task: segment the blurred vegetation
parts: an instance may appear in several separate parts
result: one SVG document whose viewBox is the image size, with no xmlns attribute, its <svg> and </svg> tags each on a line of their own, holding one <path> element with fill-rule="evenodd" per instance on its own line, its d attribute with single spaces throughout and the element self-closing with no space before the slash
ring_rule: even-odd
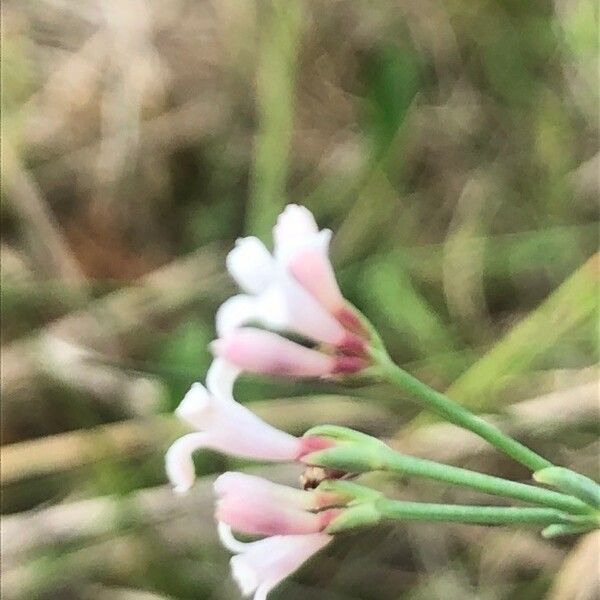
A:
<svg viewBox="0 0 600 600">
<path fill-rule="evenodd" d="M 238 598 L 227 571 L 227 554 L 215 544 L 209 484 L 203 480 L 189 499 L 176 498 L 165 487 L 161 453 L 181 430 L 169 414 L 192 382 L 205 377 L 215 309 L 235 289 L 224 273 L 224 255 L 237 236 L 255 233 L 267 241 L 277 212 L 288 202 L 304 203 L 322 226 L 334 229 L 333 254 L 343 292 L 377 325 L 395 358 L 428 382 L 481 411 L 530 419 L 510 425 L 529 443 L 553 459 L 597 477 L 598 247 L 599 221 L 598 4 L 589 0 L 380 3 L 353 1 L 137 0 L 68 2 L 7 0 L 2 7 L 2 272 L 3 598 L 52 599 Z M 599 539 L 544 542 L 532 532 L 422 525 L 373 531 L 339 540 L 319 565 L 308 566 L 273 598 L 562 600 L 596 597 L 593 565 Z M 275 382 L 244 377 L 238 398 L 260 408 L 262 416 L 294 432 L 324 419 L 349 424 L 407 443 L 414 432 L 437 432 L 436 426 L 386 387 L 343 389 L 335 384 Z M 412 449 L 441 459 L 447 450 L 459 464 L 522 479 L 528 474 L 455 434 Z M 415 499 L 465 500 L 465 494 L 410 482 L 387 483 L 395 493 Z M 210 452 L 198 457 L 198 471 L 209 475 L 235 463 Z M 265 471 L 274 477 L 293 481 L 288 470 Z M 303 397 L 301 406 L 283 399 Z"/>
</svg>

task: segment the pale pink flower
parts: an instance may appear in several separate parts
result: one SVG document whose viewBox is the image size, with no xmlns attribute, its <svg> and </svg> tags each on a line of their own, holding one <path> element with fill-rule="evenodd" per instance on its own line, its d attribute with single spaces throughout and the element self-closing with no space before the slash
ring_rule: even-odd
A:
<svg viewBox="0 0 600 600">
<path fill-rule="evenodd" d="M 233 576 L 245 597 L 254 594 L 253 600 L 266 600 L 267 596 L 279 583 L 299 569 L 302 565 L 326 546 L 334 537 L 323 533 L 317 533 L 298 535 L 278 535 L 266 538 L 255 542 L 245 543 L 240 542 L 232 536 L 230 528 L 224 524 L 219 524 L 219 532 L 222 543 L 231 551 L 236 554 L 230 561 Z"/>
<path fill-rule="evenodd" d="M 274 230 L 275 245 L 274 256 L 270 254 L 261 241 L 254 237 L 241 238 L 226 259 L 229 272 L 245 293 L 231 298 L 220 307 L 216 320 L 218 335 L 223 336 L 248 322 L 257 321 L 272 329 L 297 333 L 316 341 L 326 343 L 345 351 L 360 353 L 365 350 L 365 341 L 355 334 L 361 330 L 356 325 L 358 321 L 353 310 L 340 294 L 328 255 L 328 247 L 331 234 L 329 230 L 319 231 L 312 215 L 307 209 L 296 205 L 289 205 L 280 216 Z"/>
<path fill-rule="evenodd" d="M 234 331 L 228 335 L 213 342 L 211 346 L 213 353 L 242 370 L 253 373 L 297 377 L 326 377 L 334 375 L 355 373 L 367 367 L 366 360 L 358 356 L 332 355 L 305 347 L 271 332 L 248 327 L 243 327 Z"/>
<path fill-rule="evenodd" d="M 275 250 L 275 256 L 278 262 L 286 267 L 296 280 L 326 309 L 328 313 L 334 316 L 348 306 L 340 291 L 329 257 L 329 248 L 332 232 L 327 229 L 320 231 L 312 213 L 307 208 L 294 204 L 287 206 L 279 216 L 274 228 Z"/>
<path fill-rule="evenodd" d="M 165 460 L 168 477 L 175 487 L 176 491 L 185 492 L 192 486 L 195 479 L 195 473 L 192 455 L 198 449 L 205 448 L 244 458 L 273 461 L 295 461 L 311 451 L 329 446 L 330 442 L 313 437 L 298 438 L 282 431 L 266 423 L 244 406 L 235 402 L 231 394 L 234 377 L 240 371 L 220 360 L 215 360 L 207 376 L 208 390 L 201 383 L 194 383 L 176 410 L 176 415 L 199 431 L 182 436 L 174 442 L 167 452 Z"/>
<path fill-rule="evenodd" d="M 337 498 L 334 494 L 317 491 L 304 491 L 273 483 L 262 478 L 240 473 L 229 472 L 222 475 L 216 480 L 214 486 L 218 499 L 215 515 L 216 519 L 227 524 L 237 531 L 253 535 L 284 535 L 314 533 L 322 531 L 340 512 L 335 509 L 313 512 L 325 506 L 330 506 L 336 503 Z"/>
</svg>

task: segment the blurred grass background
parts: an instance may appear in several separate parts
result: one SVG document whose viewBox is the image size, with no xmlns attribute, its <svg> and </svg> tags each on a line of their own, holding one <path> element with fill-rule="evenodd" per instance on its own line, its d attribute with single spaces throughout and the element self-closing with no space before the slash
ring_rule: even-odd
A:
<svg viewBox="0 0 600 600">
<path fill-rule="evenodd" d="M 333 256 L 343 291 L 378 327 L 396 359 L 427 382 L 496 420 L 552 460 L 598 477 L 598 155 L 598 4 L 590 0 L 401 2 L 222 0 L 6 0 L 2 7 L 2 595 L 8 599 L 237 599 L 228 571 L 226 552 L 217 546 L 211 512 L 210 474 L 241 463 L 208 452 L 198 457 L 199 485 L 188 498 L 176 498 L 165 485 L 162 452 L 183 429 L 170 414 L 190 384 L 205 375 L 216 307 L 235 289 L 224 272 L 224 255 L 237 236 L 254 233 L 267 240 L 276 215 L 287 202 L 299 202 L 313 210 L 321 226 L 334 229 Z M 535 531 L 416 525 L 371 531 L 339 540 L 330 551 L 273 594 L 273 598 L 372 599 L 592 600 L 597 597 L 598 536 L 544 542 Z M 423 415 L 386 386 L 346 389 L 333 384 L 274 382 L 245 377 L 238 394 L 269 421 L 296 433 L 324 421 L 359 427 L 420 455 L 526 481 L 528 474 L 471 437 Z M 482 502 L 490 499 L 412 481 L 387 482 L 389 493 L 413 499 Z M 270 478 L 294 483 L 298 473 L 292 468 L 265 466 L 257 470 Z"/>
</svg>

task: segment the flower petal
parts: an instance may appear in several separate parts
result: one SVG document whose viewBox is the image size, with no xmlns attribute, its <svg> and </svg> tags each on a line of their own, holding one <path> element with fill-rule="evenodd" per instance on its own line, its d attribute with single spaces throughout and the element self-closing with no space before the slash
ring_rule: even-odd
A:
<svg viewBox="0 0 600 600">
<path fill-rule="evenodd" d="M 318 227 L 313 215 L 307 208 L 296 204 L 288 204 L 279 216 L 273 230 L 273 235 L 276 249 L 279 251 L 284 251 L 307 238 L 318 234 Z"/>
<path fill-rule="evenodd" d="M 196 381 L 191 387 L 184 397 L 175 411 L 175 414 L 182 420 L 196 428 L 199 428 L 205 418 L 212 399 L 211 395 L 205 387 L 200 383 Z"/>
<path fill-rule="evenodd" d="M 336 367 L 336 358 L 317 351 L 307 348 L 271 332 L 250 328 L 243 328 L 226 337 L 218 339 L 211 344 L 211 348 L 216 355 L 221 357 L 248 372 L 285 376 L 300 377 L 320 377 L 334 374 Z"/>
<path fill-rule="evenodd" d="M 311 339 L 337 346 L 342 343 L 346 336 L 346 331 L 340 323 L 331 315 L 325 309 L 314 297 L 295 280 L 287 274 L 282 274 L 279 280 L 283 298 L 289 314 L 288 318 L 289 324 L 287 328 Z"/>
<path fill-rule="evenodd" d="M 214 491 L 220 499 L 230 495 L 237 496 L 270 498 L 279 503 L 301 510 L 315 510 L 320 507 L 317 492 L 302 490 L 272 482 L 261 477 L 239 472 L 228 471 L 220 475 L 214 483 Z"/>
<path fill-rule="evenodd" d="M 287 264 L 288 270 L 294 278 L 329 314 L 334 315 L 343 310 L 346 304 L 337 283 L 334 271 L 328 256 L 317 249 L 311 248 L 304 248 L 298 250 L 294 255 L 289 257 Z"/>
<path fill-rule="evenodd" d="M 220 400 L 234 400 L 233 395 L 233 387 L 236 380 L 240 373 L 240 369 L 222 359 L 214 359 L 207 373 L 206 380 L 208 389 L 215 399 Z"/>
<path fill-rule="evenodd" d="M 225 523 L 219 521 L 217 527 L 219 539 L 224 547 L 235 554 L 244 552 L 251 543 L 252 542 L 241 542 L 234 537 L 231 527 Z"/>
<path fill-rule="evenodd" d="M 296 508 L 280 501 L 275 497 L 262 494 L 257 495 L 227 494 L 217 502 L 215 516 L 219 520 L 228 524 L 237 531 L 252 535 L 286 535 L 315 533 L 321 531 L 327 523 L 319 514 Z"/>
<path fill-rule="evenodd" d="M 332 536 L 321 533 L 312 534 L 281 536 L 273 536 L 245 545 L 241 553 L 231 559 L 232 574 L 244 594 L 248 595 L 256 590 L 255 600 L 264 599 L 269 592 L 284 579 L 294 573 L 303 564 L 332 540 Z"/>
<path fill-rule="evenodd" d="M 196 477 L 194 464 L 192 458 L 193 452 L 209 445 L 209 435 L 203 432 L 195 432 L 183 436 L 174 442 L 168 450 L 165 457 L 165 464 L 168 477 L 171 482 L 175 487 L 175 491 L 179 493 L 186 493 L 192 486 Z"/>
<path fill-rule="evenodd" d="M 225 336 L 242 326 L 256 320 L 260 319 L 261 315 L 257 301 L 257 297 L 244 294 L 240 294 L 227 299 L 218 309 L 216 315 L 216 329 L 219 336 Z"/>
<path fill-rule="evenodd" d="M 220 476 L 213 484 L 217 497 L 217 504 L 215 514 L 217 520 L 228 524 L 236 530 L 247 534 L 258 535 L 286 535 L 315 533 L 323 530 L 332 519 L 333 511 L 313 512 L 320 507 L 320 499 L 316 491 L 306 491 L 274 483 L 263 478 L 237 472 L 228 472 Z"/>
<path fill-rule="evenodd" d="M 252 294 L 260 294 L 273 281 L 275 265 L 272 256 L 262 242 L 257 237 L 245 237 L 237 240 L 235 246 L 228 254 L 226 261 L 228 271 L 241 288 L 245 291 Z"/>
</svg>

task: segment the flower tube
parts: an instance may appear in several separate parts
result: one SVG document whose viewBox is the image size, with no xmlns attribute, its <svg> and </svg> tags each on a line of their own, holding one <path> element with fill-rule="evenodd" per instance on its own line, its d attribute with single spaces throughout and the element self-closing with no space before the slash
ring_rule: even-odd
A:
<svg viewBox="0 0 600 600">
<path fill-rule="evenodd" d="M 222 361 L 218 360 L 213 363 L 207 377 L 208 389 L 199 383 L 194 383 L 176 410 L 177 416 L 199 430 L 183 436 L 174 442 L 168 450 L 165 458 L 167 474 L 177 492 L 185 492 L 192 486 L 195 479 L 195 473 L 192 455 L 198 449 L 205 448 L 244 458 L 273 461 L 296 461 L 312 451 L 328 447 L 333 443 L 329 440 L 322 440 L 316 436 L 297 438 L 266 423 L 244 406 L 235 402 L 230 394 L 232 368 Z"/>
<path fill-rule="evenodd" d="M 350 374 L 358 372 L 367 366 L 367 361 L 361 357 L 340 355 L 329 355 L 313 349 L 307 348 L 271 332 L 248 327 L 243 327 L 213 342 L 211 348 L 214 354 L 241 369 L 248 372 L 273 375 L 297 377 L 326 377 L 341 374 Z"/>
</svg>

